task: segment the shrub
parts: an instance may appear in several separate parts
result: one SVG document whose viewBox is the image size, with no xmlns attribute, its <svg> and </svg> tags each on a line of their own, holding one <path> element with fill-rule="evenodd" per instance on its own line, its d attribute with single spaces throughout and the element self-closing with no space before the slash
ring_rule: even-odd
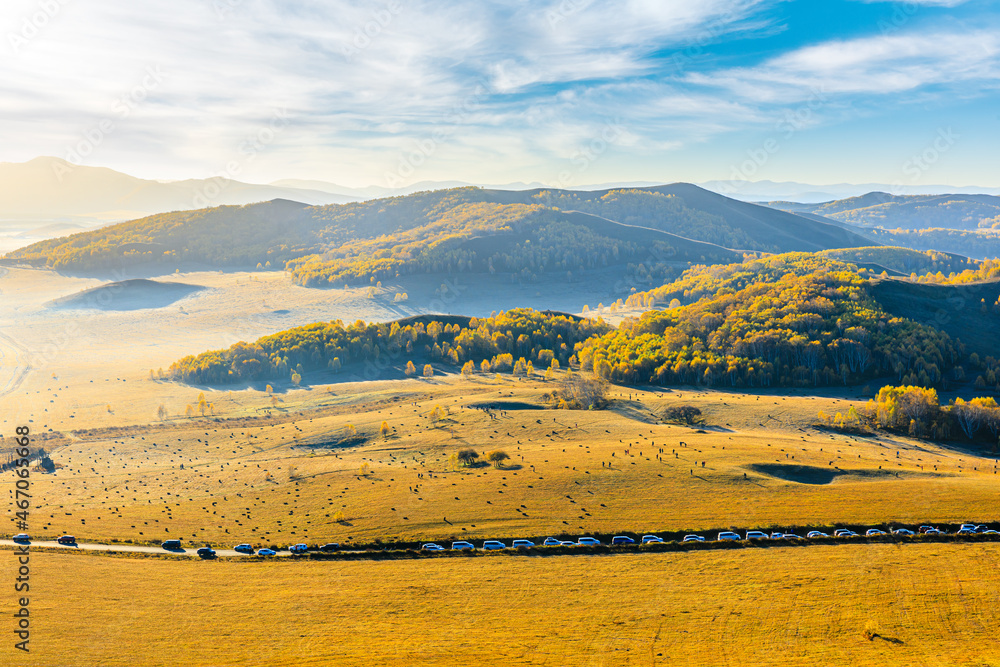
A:
<svg viewBox="0 0 1000 667">
<path fill-rule="evenodd" d="M 693 425 L 703 422 L 700 409 L 687 405 L 684 406 L 677 406 L 668 408 L 664 414 L 664 419 L 671 422 Z"/>
</svg>

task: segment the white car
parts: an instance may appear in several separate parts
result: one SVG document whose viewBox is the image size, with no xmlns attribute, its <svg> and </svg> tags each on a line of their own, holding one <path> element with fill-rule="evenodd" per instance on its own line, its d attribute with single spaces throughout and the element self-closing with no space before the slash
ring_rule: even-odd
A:
<svg viewBox="0 0 1000 667">
<path fill-rule="evenodd" d="M 685 536 L 682 540 L 682 542 L 704 542 L 705 538 L 703 536 L 692 534 L 690 534 Z"/>
<path fill-rule="evenodd" d="M 737 533 L 730 531 L 723 531 L 718 533 L 717 540 L 720 541 L 738 541 L 742 539 Z"/>
<path fill-rule="evenodd" d="M 761 531 L 748 531 L 745 538 L 746 540 L 757 539 L 768 539 L 768 535 Z"/>
<path fill-rule="evenodd" d="M 644 535 L 641 539 L 641 544 L 658 543 L 662 543 L 665 541 L 661 537 L 654 535 Z"/>
<path fill-rule="evenodd" d="M 595 538 L 589 537 L 582 537 L 577 540 L 577 545 L 584 546 L 600 546 L 601 542 Z"/>
</svg>

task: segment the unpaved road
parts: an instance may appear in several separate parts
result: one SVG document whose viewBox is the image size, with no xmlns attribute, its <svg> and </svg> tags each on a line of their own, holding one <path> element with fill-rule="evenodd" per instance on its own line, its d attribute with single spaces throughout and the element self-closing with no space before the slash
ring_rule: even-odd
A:
<svg viewBox="0 0 1000 667">
<path fill-rule="evenodd" d="M 53 548 L 71 550 L 86 550 L 116 552 L 136 552 L 140 553 L 184 555 L 194 557 L 198 557 L 196 552 L 200 545 L 190 546 L 176 550 L 168 550 L 161 547 L 131 545 L 127 544 L 98 544 L 82 543 L 70 545 L 62 545 L 55 541 L 44 541 L 32 540 L 28 542 L 17 542 L 7 539 L 0 539 L 0 546 L 24 546 Z M 230 549 L 215 549 L 217 556 L 248 556 Z M 278 556 L 290 556 L 289 552 L 279 552 Z"/>
</svg>

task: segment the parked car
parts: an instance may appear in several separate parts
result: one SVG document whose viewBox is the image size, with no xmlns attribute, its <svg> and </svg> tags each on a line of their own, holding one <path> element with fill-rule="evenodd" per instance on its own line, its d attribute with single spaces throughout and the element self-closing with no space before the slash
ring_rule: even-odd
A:
<svg viewBox="0 0 1000 667">
<path fill-rule="evenodd" d="M 56 540 L 60 544 L 69 545 L 76 544 L 76 540 L 74 536 L 68 535 L 63 535 Z"/>
<path fill-rule="evenodd" d="M 963 530 L 967 530 L 973 532 L 975 532 L 977 526 L 974 524 L 965 523 L 967 524 L 961 524 L 959 532 Z"/>
<path fill-rule="evenodd" d="M 308 552 L 308 545 L 303 543 L 299 543 L 288 547 L 289 552 L 293 554 L 302 554 Z"/>
<path fill-rule="evenodd" d="M 747 531 L 745 539 L 749 540 L 754 539 L 767 539 L 768 535 L 761 531 Z"/>
<path fill-rule="evenodd" d="M 598 539 L 590 537 L 580 537 L 577 542 L 577 545 L 584 546 L 598 546 L 602 544 Z"/>
<path fill-rule="evenodd" d="M 635 540 L 633 538 L 626 536 L 613 536 L 611 543 L 613 545 L 628 545 L 635 544 Z"/>
<path fill-rule="evenodd" d="M 834 531 L 834 536 L 842 538 L 845 537 L 856 537 L 859 535 L 848 529 L 838 529 Z"/>
<path fill-rule="evenodd" d="M 875 528 L 871 528 L 866 531 L 865 536 L 872 536 L 885 535 L 886 533 L 879 529 Z"/>
<path fill-rule="evenodd" d="M 782 539 L 800 540 L 802 537 L 796 534 L 792 533 L 783 533 L 782 535 Z"/>
<path fill-rule="evenodd" d="M 547 537 L 542 544 L 545 546 L 559 546 L 563 543 L 561 540 L 551 537 Z"/>
<path fill-rule="evenodd" d="M 334 552 L 339 550 L 339 543 L 327 543 L 320 546 L 319 549 L 322 552 Z"/>
<path fill-rule="evenodd" d="M 469 542 L 465 541 L 456 541 L 452 543 L 451 548 L 453 550 L 473 550 L 475 549 L 474 545 Z"/>
<path fill-rule="evenodd" d="M 937 529 L 932 526 L 928 525 L 921 525 L 918 530 L 918 532 L 923 533 L 927 532 L 931 530 L 935 530 Z"/>
<path fill-rule="evenodd" d="M 13 536 L 12 540 L 16 542 L 25 542 L 30 541 L 30 536 L 25 533 L 21 533 Z"/>
<path fill-rule="evenodd" d="M 704 542 L 705 538 L 700 535 L 690 534 L 685 536 L 682 540 L 682 542 Z"/>
<path fill-rule="evenodd" d="M 262 548 L 257 551 L 258 556 L 268 557 L 277 555 L 276 551 L 269 548 Z"/>
<path fill-rule="evenodd" d="M 959 535 L 971 535 L 976 533 L 973 527 L 964 526 L 956 533 Z"/>
<path fill-rule="evenodd" d="M 576 542 L 570 541 L 561 541 L 559 546 L 568 546 L 572 547 L 574 546 L 578 546 Z"/>
<path fill-rule="evenodd" d="M 823 532 L 819 531 L 811 531 L 807 534 L 807 538 L 822 538 L 829 537 L 829 535 Z"/>
<path fill-rule="evenodd" d="M 932 528 L 924 532 L 925 535 L 944 535 L 947 533 L 944 531 L 940 530 L 936 528 Z"/>
<path fill-rule="evenodd" d="M 723 531 L 718 533 L 717 540 L 721 541 L 732 540 L 740 541 L 741 537 L 737 533 L 730 531 Z"/>
<path fill-rule="evenodd" d="M 483 544 L 483 550 L 496 550 L 503 549 L 507 548 L 507 545 L 500 541 L 496 540 L 486 540 Z"/>
<path fill-rule="evenodd" d="M 430 551 L 445 551 L 444 547 L 441 546 L 435 543 L 426 543 L 421 546 L 421 550 Z"/>
<path fill-rule="evenodd" d="M 249 544 L 240 544 L 234 547 L 234 551 L 241 553 L 249 554 L 253 555 L 254 551 L 253 547 Z"/>
<path fill-rule="evenodd" d="M 654 535 L 644 535 L 641 539 L 641 544 L 658 543 L 662 543 L 665 541 L 661 537 Z"/>
<path fill-rule="evenodd" d="M 170 540 L 164 540 L 161 544 L 161 548 L 169 550 L 177 550 L 181 549 L 181 541 L 178 539 L 168 539 Z"/>
<path fill-rule="evenodd" d="M 770 536 L 771 539 L 782 539 L 784 536 L 784 534 L 780 532 L 772 532 Z"/>
<path fill-rule="evenodd" d="M 211 547 L 205 546 L 198 549 L 196 553 L 200 557 L 204 559 L 216 558 L 216 552 Z"/>
<path fill-rule="evenodd" d="M 912 536 L 916 533 L 908 529 L 904 528 L 900 528 L 892 531 L 892 533 L 896 535 L 907 536 Z"/>
<path fill-rule="evenodd" d="M 976 530 L 977 533 L 984 533 L 988 531 L 989 529 L 987 525 L 977 525 Z"/>
<path fill-rule="evenodd" d="M 517 539 L 512 541 L 512 548 L 528 548 L 536 546 L 532 541 L 525 539 Z"/>
</svg>

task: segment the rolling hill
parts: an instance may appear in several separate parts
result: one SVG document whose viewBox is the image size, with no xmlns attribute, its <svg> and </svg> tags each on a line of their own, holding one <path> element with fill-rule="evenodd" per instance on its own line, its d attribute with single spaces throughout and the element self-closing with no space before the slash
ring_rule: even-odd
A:
<svg viewBox="0 0 1000 667">
<path fill-rule="evenodd" d="M 871 192 L 864 195 L 816 204 L 804 204 L 792 202 L 770 202 L 769 206 L 794 213 L 818 215 L 865 228 L 904 229 L 914 230 L 936 228 L 969 230 L 982 229 L 1000 229 L 1000 197 L 982 194 L 908 195 L 895 195 L 883 192 Z"/>
<path fill-rule="evenodd" d="M 840 226 L 722 197 L 692 185 L 676 184 L 635 190 L 612 190 L 584 193 L 561 190 L 512 191 L 460 188 L 337 205 L 309 206 L 286 200 L 166 213 L 42 242 L 8 253 L 4 262 L 79 271 L 103 271 L 124 266 L 161 266 L 170 270 L 181 264 L 220 268 L 288 268 L 297 283 L 312 286 L 369 283 L 410 273 L 490 272 L 533 282 L 543 273 L 560 272 L 566 274 L 615 265 L 633 264 L 640 273 L 663 278 L 666 265 L 737 261 L 741 251 L 807 251 L 868 245 L 871 241 Z"/>
</svg>

